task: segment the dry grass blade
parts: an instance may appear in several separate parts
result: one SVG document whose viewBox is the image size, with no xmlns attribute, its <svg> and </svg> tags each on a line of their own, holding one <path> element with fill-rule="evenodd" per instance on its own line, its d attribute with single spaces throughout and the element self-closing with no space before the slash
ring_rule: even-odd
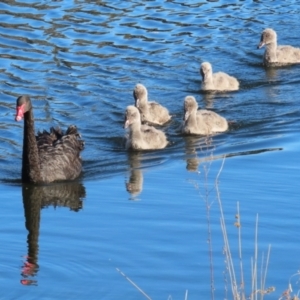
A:
<svg viewBox="0 0 300 300">
<path fill-rule="evenodd" d="M 240 215 L 239 202 L 237 202 L 237 208 L 236 221 L 235 225 L 238 229 L 238 245 L 239 253 L 240 271 L 241 280 L 240 287 L 240 293 L 244 300 L 245 294 L 245 289 L 244 291 L 245 285 L 244 278 L 243 263 L 242 250 L 242 246 L 241 227 L 241 219 Z"/>
<path fill-rule="evenodd" d="M 234 266 L 231 254 L 231 252 L 228 239 L 226 227 L 224 214 L 223 212 L 223 208 L 220 195 L 219 186 L 219 178 L 224 166 L 225 160 L 225 156 L 222 161 L 222 164 L 220 168 L 215 181 L 215 185 L 217 196 L 217 200 L 218 200 L 221 217 L 220 218 L 221 227 L 224 241 L 224 248 L 226 259 L 229 276 L 231 284 L 232 293 L 235 300 L 239 300 L 240 298 L 236 281 L 236 278 Z"/>
<path fill-rule="evenodd" d="M 153 300 L 139 287 L 138 286 L 138 285 L 134 283 L 131 279 L 118 268 L 115 269 L 128 281 L 141 293 L 149 300 Z"/>
<path fill-rule="evenodd" d="M 299 300 L 300 298 L 299 299 L 300 290 L 298 290 L 297 294 L 292 294 L 293 292 L 292 284 L 291 282 L 293 277 L 297 276 L 300 277 L 300 272 L 298 269 L 297 273 L 293 274 L 289 279 L 288 289 L 284 291 L 279 299 L 280 300 Z M 298 281 L 295 283 L 299 284 L 299 278 Z"/>
<path fill-rule="evenodd" d="M 220 212 L 220 221 L 222 233 L 224 241 L 224 252 L 226 259 L 226 263 L 227 271 L 229 276 L 232 295 L 234 300 L 246 300 L 245 287 L 243 266 L 242 247 L 241 224 L 240 218 L 239 203 L 237 203 L 237 210 L 235 226 L 238 228 L 238 241 L 239 259 L 241 282 L 239 287 L 237 283 L 235 269 L 231 251 L 229 243 L 223 210 L 223 207 L 220 195 L 219 186 L 219 178 L 224 166 L 225 158 L 224 158 L 216 178 L 215 182 L 215 186 Z M 254 252 L 254 257 L 252 260 L 252 269 L 251 276 L 252 280 L 251 285 L 251 293 L 249 298 L 252 300 L 257 300 L 259 294 L 260 296 L 260 300 L 263 300 L 265 294 L 269 294 L 275 290 L 274 286 L 267 289 L 265 289 L 265 285 L 269 261 L 270 253 L 271 246 L 269 244 L 266 262 L 264 261 L 264 257 L 262 254 L 262 259 L 260 277 L 260 287 L 258 287 L 258 214 L 256 217 L 255 229 Z"/>
</svg>

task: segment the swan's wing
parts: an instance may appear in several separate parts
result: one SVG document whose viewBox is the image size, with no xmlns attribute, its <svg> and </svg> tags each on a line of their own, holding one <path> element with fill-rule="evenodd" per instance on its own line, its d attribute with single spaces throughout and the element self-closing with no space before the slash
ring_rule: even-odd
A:
<svg viewBox="0 0 300 300">
<path fill-rule="evenodd" d="M 148 117 L 150 122 L 152 122 L 156 124 L 160 124 L 161 125 L 167 122 L 171 119 L 171 117 L 167 108 L 156 102 L 148 102 L 148 104 L 149 112 L 150 116 L 145 116 L 146 118 Z"/>
<path fill-rule="evenodd" d="M 216 90 L 234 90 L 239 88 L 239 84 L 237 79 L 235 77 L 231 76 L 226 73 L 222 72 L 216 72 L 218 73 L 214 73 L 214 78 L 213 76 L 214 81 L 214 85 Z"/>
<path fill-rule="evenodd" d="M 155 128 L 151 126 L 143 125 L 141 128 L 143 136 L 143 139 L 146 144 L 148 149 L 160 149 L 165 147 L 168 143 L 164 132 Z"/>
<path fill-rule="evenodd" d="M 36 139 L 38 147 L 42 147 L 46 145 L 52 145 L 56 140 L 60 139 L 63 135 L 63 134 L 62 130 L 58 127 L 57 128 L 51 127 L 49 132 L 45 130 L 42 132 L 39 131 L 37 134 Z"/>
<path fill-rule="evenodd" d="M 154 127 L 150 125 L 144 124 L 142 125 L 141 126 L 141 130 L 143 134 L 150 135 L 157 134 L 157 129 Z"/>
<path fill-rule="evenodd" d="M 281 45 L 277 47 L 277 58 L 278 62 L 285 62 L 287 63 L 300 62 L 300 48 L 296 48 L 288 45 Z"/>
<path fill-rule="evenodd" d="M 228 128 L 228 124 L 225 118 L 212 111 L 206 110 L 200 110 L 196 113 L 202 115 L 204 121 L 211 132 L 222 132 L 227 130 Z"/>
<path fill-rule="evenodd" d="M 44 182 L 50 182 L 56 180 L 61 180 L 72 179 L 76 178 L 80 174 L 82 165 L 80 154 L 84 147 L 84 141 L 80 140 L 78 132 L 73 131 L 74 129 L 70 126 L 67 131 L 68 133 L 73 132 L 70 134 L 65 134 L 56 140 L 52 140 L 52 144 L 40 143 L 39 148 L 39 152 L 41 168 L 41 172 Z M 44 140 L 50 141 L 50 138 L 46 135 L 43 136 Z"/>
<path fill-rule="evenodd" d="M 169 111 L 165 108 L 165 107 L 158 103 L 153 101 L 154 102 L 148 102 L 149 107 L 153 112 L 160 113 L 165 113 Z"/>
<path fill-rule="evenodd" d="M 78 136 L 76 137 L 81 137 L 80 133 L 79 133 L 76 125 L 70 125 L 67 130 L 66 133 L 66 135 L 70 135 L 72 134 Z"/>
</svg>

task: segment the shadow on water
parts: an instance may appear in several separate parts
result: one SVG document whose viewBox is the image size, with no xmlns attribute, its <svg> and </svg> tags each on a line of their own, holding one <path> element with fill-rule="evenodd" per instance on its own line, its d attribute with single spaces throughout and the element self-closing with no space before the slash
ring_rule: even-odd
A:
<svg viewBox="0 0 300 300">
<path fill-rule="evenodd" d="M 41 209 L 51 206 L 58 207 L 68 207 L 71 211 L 78 212 L 83 208 L 83 200 L 85 199 L 86 195 L 85 187 L 81 183 L 75 182 L 69 182 L 67 183 L 60 183 L 44 186 L 37 186 L 25 184 L 22 187 L 22 192 L 25 220 L 25 226 L 28 231 L 27 239 L 28 247 L 28 251 L 25 262 L 23 264 L 21 271 L 22 280 L 20 281 L 22 285 L 36 285 L 39 283 L 34 278 L 36 277 L 39 270 L 38 258 L 39 246 L 38 239 L 39 241 L 39 233 L 41 214 Z"/>
</svg>

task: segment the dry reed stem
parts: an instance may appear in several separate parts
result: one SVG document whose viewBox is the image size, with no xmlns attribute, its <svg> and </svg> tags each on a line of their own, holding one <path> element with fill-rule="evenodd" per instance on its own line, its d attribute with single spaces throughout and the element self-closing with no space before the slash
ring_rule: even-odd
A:
<svg viewBox="0 0 300 300">
<path fill-rule="evenodd" d="M 254 241 L 254 259 L 252 273 L 252 287 L 251 300 L 257 300 L 257 293 L 254 291 L 257 291 L 257 261 L 258 245 L 257 241 L 258 235 L 258 214 L 256 217 L 255 238 Z M 255 297 L 255 298 L 252 297 L 256 296 Z"/>
<path fill-rule="evenodd" d="M 237 202 L 237 216 L 236 214 L 237 221 L 236 226 L 238 229 L 238 245 L 239 253 L 240 269 L 241 283 L 240 283 L 242 299 L 244 300 L 245 298 L 245 289 L 244 274 L 243 267 L 242 248 L 242 244 L 241 225 L 241 218 L 239 206 L 239 202 Z"/>
<path fill-rule="evenodd" d="M 219 184 L 219 178 L 224 166 L 225 158 L 224 157 L 220 168 L 215 181 L 215 187 L 221 216 L 220 221 L 224 242 L 224 251 L 226 259 L 226 264 L 230 280 L 230 284 L 234 300 L 246 300 L 245 289 L 244 274 L 243 267 L 242 248 L 241 225 L 240 218 L 239 203 L 237 203 L 237 212 L 235 225 L 238 229 L 238 242 L 239 256 L 241 283 L 240 288 L 238 288 L 233 260 L 232 257 L 228 238 L 227 233 L 225 220 L 222 203 L 220 195 Z M 265 285 L 269 261 L 270 255 L 270 251 L 271 247 L 269 244 L 266 262 L 265 264 L 264 260 L 264 256 L 262 256 L 261 272 L 260 281 L 260 289 L 258 289 L 258 213 L 256 219 L 255 231 L 254 250 L 254 258 L 251 259 L 251 275 L 252 279 L 251 284 L 251 289 L 250 300 L 257 300 L 258 294 L 260 294 L 260 299 L 262 300 L 265 294 L 272 293 L 275 289 L 274 287 L 270 287 L 265 290 Z"/>
<path fill-rule="evenodd" d="M 208 176 L 213 159 L 214 159 L 212 154 L 207 158 L 203 159 L 198 159 L 198 163 L 203 162 L 201 161 L 206 162 L 203 166 L 204 176 L 204 187 L 205 195 L 201 195 L 199 185 L 198 183 L 194 184 L 195 187 L 198 192 L 203 199 L 206 207 L 206 216 L 208 231 L 208 235 L 207 239 L 209 256 L 210 272 L 211 300 L 214 300 L 214 293 L 215 289 L 214 284 L 213 251 L 212 246 L 212 237 L 210 211 L 213 201 L 211 204 L 208 200 L 212 189 L 209 188 L 208 180 Z M 205 140 L 205 145 L 206 149 L 203 149 L 202 145 L 200 148 L 199 148 L 201 152 L 207 152 L 209 147 L 211 144 L 211 137 L 206 137 Z"/>
<path fill-rule="evenodd" d="M 205 198 L 206 210 L 206 214 L 208 230 L 208 241 L 209 249 L 210 269 L 210 274 L 211 294 L 211 300 L 214 300 L 214 289 L 215 291 L 214 282 L 214 278 L 213 259 L 212 238 L 211 226 L 210 217 L 210 211 L 211 205 L 208 201 L 209 195 L 207 179 L 209 169 L 204 168 L 205 172 L 205 189 L 206 193 Z"/>
<path fill-rule="evenodd" d="M 141 293 L 149 300 L 153 300 L 139 287 L 138 286 L 138 285 L 133 282 L 129 277 L 118 268 L 115 269 L 128 281 Z"/>
<path fill-rule="evenodd" d="M 188 300 L 188 290 L 186 290 L 185 296 L 185 300 Z"/>
<path fill-rule="evenodd" d="M 293 277 L 298 276 L 296 275 L 300 276 L 300 272 L 299 269 L 296 273 L 291 276 L 290 276 L 288 285 L 288 289 L 284 291 L 279 299 L 280 300 L 299 300 L 300 298 L 299 299 L 300 290 L 298 290 L 297 294 L 292 294 L 293 292 L 292 285 L 291 281 Z M 300 281 L 296 282 L 299 283 L 299 282 Z"/>
<path fill-rule="evenodd" d="M 227 233 L 225 221 L 221 199 L 219 187 L 219 178 L 224 166 L 225 161 L 225 157 L 224 157 L 220 168 L 215 181 L 215 187 L 217 195 L 217 200 L 218 200 L 221 217 L 220 218 L 221 227 L 224 241 L 224 247 L 226 258 L 227 267 L 231 285 L 232 294 L 235 300 L 240 300 L 236 279 L 235 271 L 231 254 L 231 252 L 228 238 Z"/>
</svg>

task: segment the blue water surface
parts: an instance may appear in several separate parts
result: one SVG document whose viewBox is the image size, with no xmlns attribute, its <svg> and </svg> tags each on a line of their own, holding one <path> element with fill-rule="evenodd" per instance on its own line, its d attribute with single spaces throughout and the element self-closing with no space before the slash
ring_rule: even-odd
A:
<svg viewBox="0 0 300 300">
<path fill-rule="evenodd" d="M 299 143 L 299 88 L 300 65 L 266 68 L 262 64 L 263 49 L 256 49 L 263 29 L 270 27 L 277 31 L 279 44 L 290 44 L 299 48 L 299 22 L 300 4 L 296 1 L 154 1 L 62 1 L 1 1 L 0 6 L 0 191 L 1 195 L 0 208 L 1 225 L 0 232 L 0 299 L 157 299 L 186 299 L 215 298 L 233 299 L 220 219 L 222 207 L 239 289 L 244 286 L 247 298 L 254 289 L 260 297 L 262 275 L 267 267 L 265 289 L 275 286 L 275 291 L 264 297 L 278 299 L 288 287 L 290 277 L 298 272 L 300 260 L 298 252 L 300 226 L 298 205 L 300 192 Z M 45 186 L 29 186 L 21 183 L 23 124 L 14 122 L 16 99 L 21 94 L 29 94 L 33 102 L 36 131 L 59 125 L 63 128 L 75 123 L 85 141 L 82 176 L 73 182 L 55 183 Z M 148 89 L 150 100 L 155 100 L 167 107 L 172 115 L 172 121 L 163 128 L 170 142 L 164 150 L 129 153 L 124 149 L 124 113 L 127 106 L 134 103 L 132 92 L 136 83 L 143 83 Z M 214 110 L 231 121 L 229 132 L 211 137 L 183 137 L 180 133 L 183 111 L 183 100 L 186 95 L 196 96 L 199 106 Z M 238 78 L 241 90 L 232 93 L 205 94 L 201 91 L 200 64 L 208 60 L 216 71 L 224 71 Z M 256 261 L 255 254 L 256 244 L 258 285 L 252 289 L 251 277 Z M 299 275 L 291 279 L 292 294 L 297 294 Z M 242 259 L 239 258 L 239 227 L 241 231 Z"/>
</svg>

